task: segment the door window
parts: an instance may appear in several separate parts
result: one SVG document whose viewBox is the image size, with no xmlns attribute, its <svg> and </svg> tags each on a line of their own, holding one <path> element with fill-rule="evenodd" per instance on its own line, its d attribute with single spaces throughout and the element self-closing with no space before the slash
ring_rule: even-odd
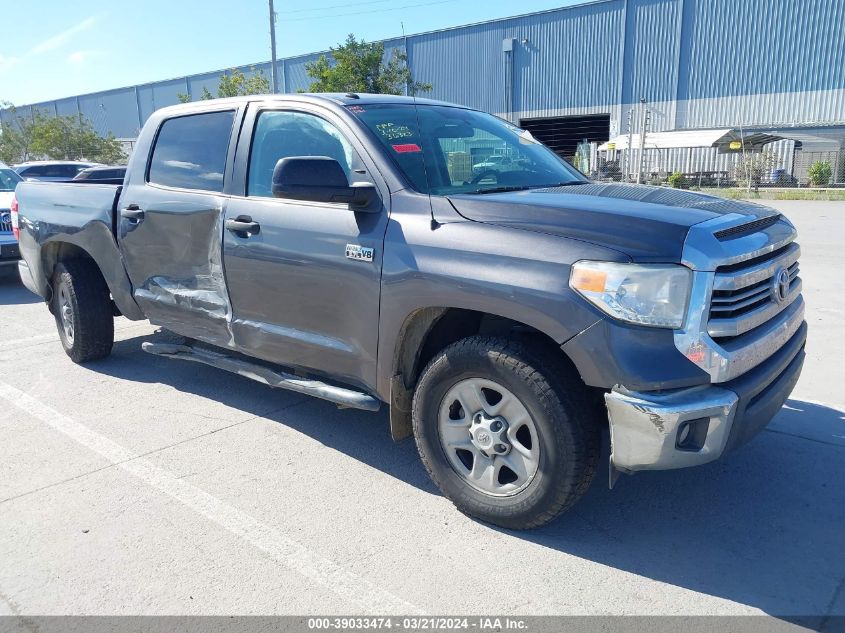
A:
<svg viewBox="0 0 845 633">
<path fill-rule="evenodd" d="M 348 141 L 336 127 L 320 117 L 306 113 L 286 111 L 264 111 L 259 114 L 255 129 L 250 155 L 247 183 L 247 195 L 252 196 L 272 197 L 272 175 L 276 164 L 282 158 L 300 156 L 322 156 L 332 158 L 338 161 L 350 182 L 365 180 L 362 173 L 363 165 L 357 153 Z"/>
<path fill-rule="evenodd" d="M 227 154 L 235 113 L 234 111 L 223 111 L 184 116 L 166 120 L 161 127 L 154 148 L 148 176 L 148 182 L 167 186 L 217 192 L 222 192 Z"/>
</svg>

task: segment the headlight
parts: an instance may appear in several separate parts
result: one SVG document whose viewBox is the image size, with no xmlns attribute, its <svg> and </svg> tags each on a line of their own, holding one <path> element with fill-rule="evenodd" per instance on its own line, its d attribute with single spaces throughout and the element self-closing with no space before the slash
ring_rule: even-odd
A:
<svg viewBox="0 0 845 633">
<path fill-rule="evenodd" d="M 614 318 L 644 326 L 671 328 L 679 328 L 683 325 L 691 284 L 691 270 L 679 265 L 644 265 L 591 261 L 581 261 L 573 264 L 569 283 L 571 287 L 603 311 Z"/>
</svg>

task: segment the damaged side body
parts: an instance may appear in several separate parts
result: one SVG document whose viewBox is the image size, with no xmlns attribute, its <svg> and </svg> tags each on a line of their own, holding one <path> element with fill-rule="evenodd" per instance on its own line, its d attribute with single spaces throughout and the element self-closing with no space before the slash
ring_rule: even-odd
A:
<svg viewBox="0 0 845 633">
<path fill-rule="evenodd" d="M 224 198 L 210 194 L 198 193 L 180 196 L 174 201 L 171 193 L 150 188 L 143 196 L 137 195 L 133 198 L 143 198 L 144 221 L 137 223 L 123 219 L 120 226 L 120 244 L 134 290 L 134 298 L 150 321 L 182 335 L 225 347 L 233 348 L 235 344 L 231 328 L 232 311 L 228 296 L 222 258 L 223 213 Z"/>
</svg>

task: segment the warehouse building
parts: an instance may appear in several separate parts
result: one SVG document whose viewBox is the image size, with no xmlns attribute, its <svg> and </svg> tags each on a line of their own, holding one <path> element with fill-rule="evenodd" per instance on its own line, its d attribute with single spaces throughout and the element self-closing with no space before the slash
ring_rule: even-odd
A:
<svg viewBox="0 0 845 633">
<path fill-rule="evenodd" d="M 777 167 L 804 179 L 810 161 L 822 159 L 831 161 L 836 182 L 845 181 L 845 5 L 841 0 L 600 0 L 557 9 L 386 40 L 387 55 L 395 48 L 406 53 L 415 79 L 434 85 L 426 96 L 489 111 L 520 124 L 565 157 L 589 146 L 583 167 L 594 170 L 608 161 L 628 173 L 716 171 L 729 168 L 740 152 L 768 150 L 776 157 Z M 27 117 L 33 108 L 59 115 L 80 114 L 91 120 L 98 131 L 131 140 L 154 110 L 175 103 L 180 92 L 198 98 L 205 87 L 214 94 L 221 70 L 19 107 L 17 112 Z M 293 92 L 309 87 L 305 65 L 320 52 L 277 61 L 280 91 Z M 269 61 L 251 66 L 270 76 Z M 9 111 L 0 114 L 9 121 Z"/>
</svg>

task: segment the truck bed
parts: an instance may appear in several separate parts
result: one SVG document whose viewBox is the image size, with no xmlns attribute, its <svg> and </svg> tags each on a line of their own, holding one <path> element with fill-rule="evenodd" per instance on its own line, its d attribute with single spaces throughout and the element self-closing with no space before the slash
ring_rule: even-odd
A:
<svg viewBox="0 0 845 633">
<path fill-rule="evenodd" d="M 72 233 L 91 222 L 101 222 L 110 227 L 114 228 L 115 207 L 122 185 L 76 182 L 59 183 L 51 182 L 25 181 L 19 184 L 16 191 L 16 196 L 19 203 L 21 220 L 30 216 L 48 224 L 55 230 L 67 229 Z"/>
<path fill-rule="evenodd" d="M 61 248 L 76 247 L 96 261 L 110 290 L 116 305 L 128 318 L 141 319 L 143 315 L 132 298 L 131 285 L 125 270 L 116 239 L 117 204 L 122 185 L 76 182 L 63 183 L 27 181 L 19 184 L 16 190 L 16 197 L 19 204 L 20 248 L 27 270 L 21 273 L 30 275 L 34 287 L 43 298 L 50 299 L 50 281 L 45 271 L 52 268 L 48 261 L 55 254 L 51 247 L 51 242 L 62 243 Z"/>
</svg>

